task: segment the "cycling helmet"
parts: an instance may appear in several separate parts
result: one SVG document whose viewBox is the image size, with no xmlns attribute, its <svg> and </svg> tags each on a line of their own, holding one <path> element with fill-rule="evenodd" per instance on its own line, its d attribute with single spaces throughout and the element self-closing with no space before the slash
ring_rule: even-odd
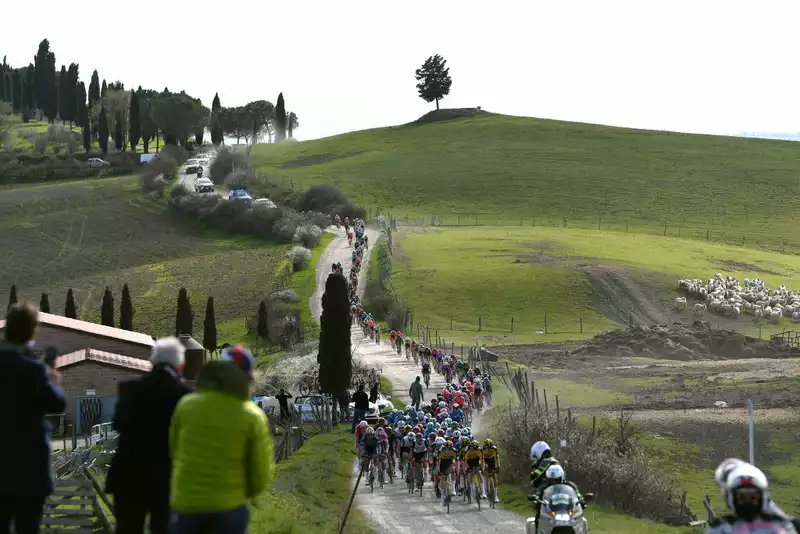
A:
<svg viewBox="0 0 800 534">
<path fill-rule="evenodd" d="M 460 440 L 460 439 L 462 435 L 460 431 L 459 430 L 455 430 L 452 435 L 456 440 Z"/>
<path fill-rule="evenodd" d="M 410 432 L 412 431 L 412 427 L 409 425 L 407 423 L 404 427 L 404 430 L 408 432 Z"/>
<path fill-rule="evenodd" d="M 760 513 L 768 511 L 769 496 L 767 479 L 763 472 L 754 466 L 746 463 L 741 463 L 729 473 L 725 484 L 726 488 L 726 503 L 730 509 L 734 510 L 737 516 L 747 521 L 753 521 Z"/>
<path fill-rule="evenodd" d="M 557 465 L 552 465 L 546 470 L 545 474 L 545 478 L 551 483 L 555 484 L 559 483 L 563 483 L 565 479 L 565 474 L 563 469 L 561 465 L 555 464 Z"/>
<path fill-rule="evenodd" d="M 410 416 L 406 415 L 405 414 L 404 419 L 405 421 L 409 421 L 411 420 Z"/>
<path fill-rule="evenodd" d="M 536 441 L 531 448 L 530 453 L 530 457 L 531 461 L 538 462 L 543 458 L 544 454 L 550 452 L 550 447 L 546 442 L 542 441 Z"/>
<path fill-rule="evenodd" d="M 493 440 L 489 439 L 486 439 L 484 443 L 484 447 L 487 448 L 493 448 L 494 446 Z"/>
<path fill-rule="evenodd" d="M 383 427 L 379 427 L 375 430 L 375 434 L 382 437 L 386 435 L 386 433 Z M 369 430 L 366 432 L 369 433 Z"/>
<path fill-rule="evenodd" d="M 410 432 L 407 434 L 407 438 L 410 440 L 412 440 L 416 439 L 416 436 L 414 432 Z"/>
<path fill-rule="evenodd" d="M 367 435 L 373 435 L 375 432 L 375 430 L 371 427 L 367 427 L 366 432 Z"/>
<path fill-rule="evenodd" d="M 440 401 L 438 404 L 439 408 L 444 408 L 448 405 L 443 401 Z"/>
<path fill-rule="evenodd" d="M 441 437 L 437 437 L 435 441 L 435 445 L 440 446 L 442 446 L 446 444 L 446 439 L 445 441 L 444 437 L 439 436 Z"/>
<path fill-rule="evenodd" d="M 469 427 L 465 427 L 462 432 L 463 433 L 466 435 L 471 435 L 471 428 Z"/>
<path fill-rule="evenodd" d="M 449 426 L 450 425 L 453 423 L 452 419 L 448 417 L 444 420 L 444 424 Z"/>
<path fill-rule="evenodd" d="M 364 429 L 368 427 L 368 425 L 367 421 L 363 420 L 361 422 L 360 420 L 359 427 L 363 429 Z"/>
<path fill-rule="evenodd" d="M 477 440 L 473 439 L 471 443 L 471 446 L 476 449 L 480 448 L 480 444 Z"/>
<path fill-rule="evenodd" d="M 441 429 L 437 431 L 438 436 L 443 437 L 445 435 L 445 431 Z"/>
<path fill-rule="evenodd" d="M 455 445 L 457 441 L 456 438 L 451 436 L 449 439 L 450 443 L 454 445 Z"/>
<path fill-rule="evenodd" d="M 736 458 L 729 458 L 720 463 L 715 472 L 715 480 L 717 484 L 724 492 L 727 479 L 732 470 L 741 465 L 745 464 L 745 462 Z"/>
<path fill-rule="evenodd" d="M 427 430 L 431 430 L 435 429 L 435 425 L 433 422 L 429 422 L 428 424 L 427 422 L 426 428 Z"/>
</svg>

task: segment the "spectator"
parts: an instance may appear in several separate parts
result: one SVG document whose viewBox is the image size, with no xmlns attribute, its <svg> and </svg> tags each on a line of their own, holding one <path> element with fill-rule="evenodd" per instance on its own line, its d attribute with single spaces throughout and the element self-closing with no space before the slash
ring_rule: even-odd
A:
<svg viewBox="0 0 800 534">
<path fill-rule="evenodd" d="M 371 403 L 376 403 L 378 399 L 379 383 L 375 383 L 371 389 L 370 388 L 369 401 Z"/>
<path fill-rule="evenodd" d="M 173 462 L 171 504 L 175 517 L 174 534 L 222 533 L 229 534 L 243 534 L 248 531 L 249 519 L 247 501 L 262 492 L 273 477 L 275 470 L 273 445 L 265 414 L 250 400 L 249 391 L 254 363 L 252 354 L 238 344 L 223 351 L 221 358 L 205 365 L 197 378 L 197 391 L 182 398 L 173 415 L 170 432 L 170 449 Z"/>
<path fill-rule="evenodd" d="M 292 395 L 285 392 L 285 391 L 282 387 L 276 397 L 279 403 L 280 409 L 281 419 L 284 420 L 288 419 L 289 415 L 288 403 L 288 399 L 292 398 Z"/>
<path fill-rule="evenodd" d="M 353 394 L 351 399 L 354 404 L 354 412 L 352 420 L 352 433 L 355 434 L 355 429 L 358 422 L 365 418 L 369 408 L 369 399 L 364 390 L 365 389 L 364 384 L 359 384 L 357 392 Z"/>
<path fill-rule="evenodd" d="M 419 410 L 421 400 L 424 400 L 424 392 L 421 381 L 421 377 L 417 375 L 415 382 L 410 386 L 409 393 L 415 410 Z"/>
<path fill-rule="evenodd" d="M 149 513 L 150 534 L 168 534 L 170 519 L 169 497 L 170 491 L 171 463 L 169 453 L 169 432 L 171 419 L 176 406 L 181 397 L 190 392 L 189 387 L 183 383 L 179 375 L 184 363 L 185 348 L 176 337 L 168 337 L 156 341 L 151 352 L 152 371 L 141 378 L 120 383 L 114 419 L 114 427 L 119 433 L 119 443 L 111 463 L 106 484 L 107 492 L 114 495 L 114 512 L 117 523 L 117 534 L 140 534 L 144 532 L 145 520 Z"/>
<path fill-rule="evenodd" d="M 26 301 L 14 304 L 9 310 L 5 322 L 4 342 L 0 343 L 0 402 L 4 408 L 0 426 L 4 432 L 0 444 L 0 533 L 8 533 L 13 522 L 16 534 L 38 534 L 46 497 L 54 491 L 54 481 L 51 469 L 51 452 L 49 442 L 49 429 L 45 420 L 45 414 L 63 412 L 65 408 L 64 394 L 59 385 L 60 373 L 35 358 L 31 351 L 38 326 L 38 309 Z"/>
</svg>

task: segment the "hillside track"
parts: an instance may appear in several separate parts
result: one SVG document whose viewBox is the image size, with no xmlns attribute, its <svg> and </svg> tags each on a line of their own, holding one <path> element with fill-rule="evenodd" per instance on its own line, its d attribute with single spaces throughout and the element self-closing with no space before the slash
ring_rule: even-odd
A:
<svg viewBox="0 0 800 534">
<path fill-rule="evenodd" d="M 423 531 L 452 534 L 482 532 L 521 532 L 525 525 L 524 518 L 499 508 L 492 510 L 484 500 L 480 512 L 474 502 L 468 506 L 460 496 L 452 499 L 449 516 L 434 494 L 432 482 L 426 480 L 421 497 L 419 493 L 410 495 L 404 482 L 398 480 L 372 492 L 361 481 L 354 505 L 366 515 L 372 529 L 381 534 L 415 534 Z M 362 361 L 364 365 L 382 370 L 382 374 L 392 382 L 393 388 L 391 396 L 394 400 L 410 401 L 408 391 L 411 384 L 421 372 L 420 367 L 391 349 L 387 343 L 378 344 L 364 336 L 360 328 L 353 325 L 351 333 L 356 358 Z M 334 240 L 330 243 L 320 259 L 317 269 L 317 285 L 311 302 L 313 315 L 318 319 L 321 312 L 321 298 L 332 263 L 341 261 L 346 276 L 349 270 L 351 249 L 347 244 L 346 236 L 343 230 L 336 230 Z M 443 376 L 433 373 L 430 387 L 425 393 L 425 399 L 429 398 L 444 387 Z M 368 255 L 364 259 L 359 291 L 362 296 L 366 281 Z M 378 236 L 377 230 L 368 229 L 367 234 L 371 244 L 375 243 Z M 354 461 L 353 474 L 353 485 L 358 478 L 358 464 Z M 501 486 L 499 493 L 501 501 L 503 496 Z"/>
</svg>

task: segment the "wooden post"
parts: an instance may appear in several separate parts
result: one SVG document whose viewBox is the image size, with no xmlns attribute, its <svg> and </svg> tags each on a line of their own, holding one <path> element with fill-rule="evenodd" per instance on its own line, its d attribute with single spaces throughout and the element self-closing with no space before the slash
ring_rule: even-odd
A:
<svg viewBox="0 0 800 534">
<path fill-rule="evenodd" d="M 594 414 L 592 417 L 592 437 L 595 437 L 596 433 L 596 417 Z"/>
<path fill-rule="evenodd" d="M 628 226 L 629 226 L 627 222 L 626 224 L 626 233 L 628 233 Z"/>
<path fill-rule="evenodd" d="M 544 331 L 546 335 L 548 333 L 548 329 L 547 312 L 545 312 L 544 317 Z"/>
<path fill-rule="evenodd" d="M 511 331 L 513 334 L 514 330 L 514 318 L 515 317 L 511 316 Z"/>
<path fill-rule="evenodd" d="M 453 328 L 453 323 L 452 314 L 450 317 L 450 329 L 452 332 Z"/>
<path fill-rule="evenodd" d="M 482 320 L 481 316 L 478 316 L 478 331 L 481 331 L 482 329 Z"/>
<path fill-rule="evenodd" d="M 451 342 L 451 349 L 450 353 L 453 354 L 455 353 L 454 346 L 454 342 Z"/>
<path fill-rule="evenodd" d="M 583 333 L 583 327 L 582 318 L 579 318 L 579 321 L 580 333 Z"/>
<path fill-rule="evenodd" d="M 535 401 L 536 405 L 541 405 L 539 393 L 537 388 L 535 391 Z"/>
<path fill-rule="evenodd" d="M 549 412 L 548 405 L 547 397 L 546 393 L 546 389 L 543 389 L 543 396 L 545 408 L 546 413 L 548 410 Z"/>
<path fill-rule="evenodd" d="M 602 229 L 601 228 L 601 221 L 602 217 L 599 217 L 598 220 L 598 230 Z"/>
<path fill-rule="evenodd" d="M 709 238 L 710 233 L 708 229 L 707 228 L 706 238 L 708 242 Z"/>
<path fill-rule="evenodd" d="M 476 213 L 475 220 L 475 225 L 478 225 L 478 216 Z"/>
<path fill-rule="evenodd" d="M 437 346 L 438 347 L 439 338 L 438 333 L 438 329 L 435 329 L 435 335 Z"/>
<path fill-rule="evenodd" d="M 557 420 L 560 420 L 560 411 L 559 396 L 557 395 L 555 395 L 556 406 L 556 410 Z"/>
<path fill-rule="evenodd" d="M 566 217 L 563 217 L 563 227 L 566 228 L 567 226 L 567 224 Z"/>
<path fill-rule="evenodd" d="M 535 385 L 532 372 L 532 368 L 531 370 L 530 389 L 530 395 L 532 404 L 535 405 L 536 394 L 535 393 Z"/>
<path fill-rule="evenodd" d="M 665 224 L 664 230 L 664 234 L 662 235 L 666 236 L 667 230 L 667 226 Z"/>
<path fill-rule="evenodd" d="M 567 417 L 567 422 L 571 424 L 572 422 L 571 408 L 568 408 Z"/>
</svg>

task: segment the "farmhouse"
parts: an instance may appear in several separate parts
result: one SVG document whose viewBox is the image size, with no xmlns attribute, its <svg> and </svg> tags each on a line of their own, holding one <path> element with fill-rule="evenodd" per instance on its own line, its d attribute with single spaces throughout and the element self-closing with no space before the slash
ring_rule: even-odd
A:
<svg viewBox="0 0 800 534">
<path fill-rule="evenodd" d="M 149 359 L 153 341 L 152 336 L 56 315 L 39 312 L 39 325 L 34 352 L 41 352 L 48 346 L 56 347 L 58 355 L 54 367 L 61 372 L 67 401 L 65 419 L 74 422 L 79 433 L 87 432 L 93 424 L 112 421 L 116 399 L 118 382 L 144 374 L 152 368 Z M 0 331 L 5 330 L 5 319 L 0 324 Z"/>
</svg>

